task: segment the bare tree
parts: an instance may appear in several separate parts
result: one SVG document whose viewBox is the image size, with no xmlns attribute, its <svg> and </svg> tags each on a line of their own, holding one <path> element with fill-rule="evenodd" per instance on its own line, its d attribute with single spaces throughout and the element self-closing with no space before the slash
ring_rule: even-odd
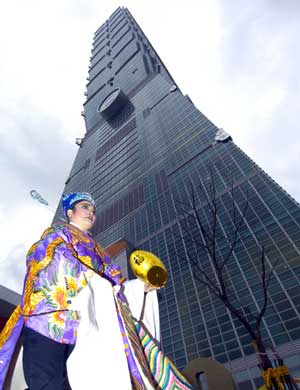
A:
<svg viewBox="0 0 300 390">
<path fill-rule="evenodd" d="M 187 253 L 188 259 L 192 267 L 194 278 L 201 284 L 207 287 L 210 292 L 222 302 L 234 318 L 237 318 L 247 331 L 251 339 L 259 362 L 259 366 L 265 374 L 269 373 L 270 377 L 268 390 L 278 390 L 283 388 L 289 390 L 298 389 L 297 385 L 290 380 L 287 374 L 279 380 L 272 375 L 273 365 L 266 351 L 261 332 L 262 320 L 268 305 L 268 288 L 276 264 L 271 265 L 266 256 L 265 248 L 257 242 L 257 255 L 255 260 L 257 265 L 257 277 L 260 283 L 260 288 L 262 296 L 262 303 L 253 310 L 243 303 L 231 287 L 230 277 L 226 268 L 234 258 L 247 223 L 247 213 L 250 207 L 248 193 L 243 202 L 238 203 L 232 178 L 229 190 L 221 192 L 216 192 L 215 180 L 211 171 L 207 181 L 199 180 L 199 186 L 189 183 L 188 198 L 186 202 L 179 202 L 175 205 L 183 234 L 183 238 L 185 242 L 193 243 L 198 253 L 198 257 Z M 230 196 L 231 201 L 230 212 L 231 228 L 224 231 L 219 215 L 224 211 L 221 198 L 225 192 Z M 200 261 L 201 253 L 206 255 L 209 260 L 209 268 Z M 206 207 L 205 219 L 201 211 L 202 207 Z M 222 252 L 217 248 L 222 244 Z"/>
</svg>

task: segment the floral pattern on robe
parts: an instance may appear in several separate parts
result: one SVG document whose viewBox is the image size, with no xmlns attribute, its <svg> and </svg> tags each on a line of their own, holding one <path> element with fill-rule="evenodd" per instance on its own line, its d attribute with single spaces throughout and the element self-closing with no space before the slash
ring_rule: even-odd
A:
<svg viewBox="0 0 300 390">
<path fill-rule="evenodd" d="M 72 303 L 72 298 L 76 296 L 87 283 L 89 279 L 95 272 L 110 281 L 112 285 L 121 284 L 125 281 L 118 265 L 111 263 L 111 259 L 95 240 L 87 233 L 70 224 L 59 224 L 48 228 L 43 234 L 40 240 L 31 247 L 26 257 L 27 271 L 24 286 L 30 274 L 31 264 L 44 261 L 48 258 L 48 265 L 40 270 L 33 278 L 32 283 L 33 291 L 29 298 L 29 303 L 25 304 L 24 293 L 21 306 L 23 310 L 25 325 L 39 333 L 61 343 L 75 344 L 76 340 L 77 330 L 79 322 L 79 316 L 76 311 L 68 310 L 68 306 Z"/>
</svg>

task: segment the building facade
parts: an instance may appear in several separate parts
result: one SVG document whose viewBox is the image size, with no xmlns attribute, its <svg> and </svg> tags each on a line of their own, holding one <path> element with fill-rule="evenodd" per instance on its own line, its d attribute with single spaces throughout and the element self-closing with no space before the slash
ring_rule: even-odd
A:
<svg viewBox="0 0 300 390">
<path fill-rule="evenodd" d="M 225 232 L 231 223 L 232 198 L 230 188 L 234 188 L 236 204 L 249 203 L 241 240 L 228 265 L 228 282 L 232 291 L 251 307 L 259 307 L 262 301 L 259 280 L 260 271 L 257 256 L 258 245 L 264 245 L 269 266 L 276 262 L 277 266 L 269 287 L 269 305 L 263 321 L 262 332 L 266 344 L 275 346 L 295 373 L 300 367 L 300 209 L 298 204 L 242 151 L 238 148 L 227 134 L 218 128 L 198 110 L 188 96 L 184 96 L 130 12 L 125 8 L 118 8 L 95 33 L 91 55 L 83 115 L 86 127 L 84 139 L 78 139 L 79 150 L 63 192 L 90 191 L 97 202 L 97 221 L 93 231 L 97 240 L 106 246 L 124 239 L 133 247 L 151 251 L 163 260 L 169 272 L 169 281 L 160 294 L 160 305 L 162 340 L 163 350 L 181 368 L 196 357 L 212 357 L 231 369 L 240 389 L 254 389 L 261 383 L 251 341 L 244 328 L 208 290 L 194 279 L 188 255 L 198 257 L 198 247 L 183 238 L 183 229 L 177 208 L 189 198 L 189 185 L 209 178 L 213 170 L 217 197 L 223 209 L 219 221 Z M 204 199 L 200 199 L 198 205 L 203 218 L 209 219 L 209 211 Z M 200 261 L 209 267 L 209 259 L 204 257 Z M 58 209 L 55 220 L 61 216 Z M 222 254 L 222 244 L 217 248 Z"/>
</svg>

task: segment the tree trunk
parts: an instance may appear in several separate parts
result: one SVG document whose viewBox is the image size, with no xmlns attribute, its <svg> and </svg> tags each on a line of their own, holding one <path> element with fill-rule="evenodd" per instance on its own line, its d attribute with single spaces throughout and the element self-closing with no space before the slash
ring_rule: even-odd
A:
<svg viewBox="0 0 300 390">
<path fill-rule="evenodd" d="M 262 341 L 260 337 L 253 340 L 253 344 L 259 361 L 259 367 L 265 371 L 269 368 L 273 368 L 272 363 L 269 358 L 267 354 L 264 346 Z M 280 383 L 285 390 L 299 390 L 298 386 L 295 382 L 293 377 L 289 374 L 282 377 L 279 385 L 274 377 L 271 381 L 271 386 L 266 389 L 268 390 L 276 390 L 280 389 Z M 283 360 L 279 356 L 276 352 L 274 356 L 277 356 L 277 361 L 279 363 L 274 366 L 283 366 L 284 364 Z"/>
<path fill-rule="evenodd" d="M 260 365 L 263 370 L 266 370 L 273 367 L 272 363 L 267 354 L 261 338 L 256 338 L 256 339 L 252 341 L 254 346 L 255 351 L 257 355 L 259 362 Z"/>
<path fill-rule="evenodd" d="M 266 352 L 266 350 L 260 337 L 258 337 L 252 341 L 254 346 L 259 363 L 259 366 L 261 370 L 266 371 L 269 369 L 267 368 L 273 368 L 273 365 Z M 266 389 L 269 390 L 279 390 L 280 388 L 275 378 L 271 378 L 271 383 L 269 387 L 268 388 L 266 383 Z"/>
</svg>

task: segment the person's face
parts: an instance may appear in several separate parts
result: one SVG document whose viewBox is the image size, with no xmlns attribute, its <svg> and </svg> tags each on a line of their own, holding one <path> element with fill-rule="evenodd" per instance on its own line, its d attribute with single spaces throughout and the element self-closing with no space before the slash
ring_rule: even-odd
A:
<svg viewBox="0 0 300 390">
<path fill-rule="evenodd" d="M 85 200 L 78 202 L 75 206 L 73 210 L 68 210 L 67 214 L 69 218 L 69 222 L 72 222 L 78 225 L 83 231 L 87 231 L 91 229 L 93 226 L 95 222 L 96 218 L 95 214 L 95 210 L 94 206 L 88 201 Z"/>
</svg>

